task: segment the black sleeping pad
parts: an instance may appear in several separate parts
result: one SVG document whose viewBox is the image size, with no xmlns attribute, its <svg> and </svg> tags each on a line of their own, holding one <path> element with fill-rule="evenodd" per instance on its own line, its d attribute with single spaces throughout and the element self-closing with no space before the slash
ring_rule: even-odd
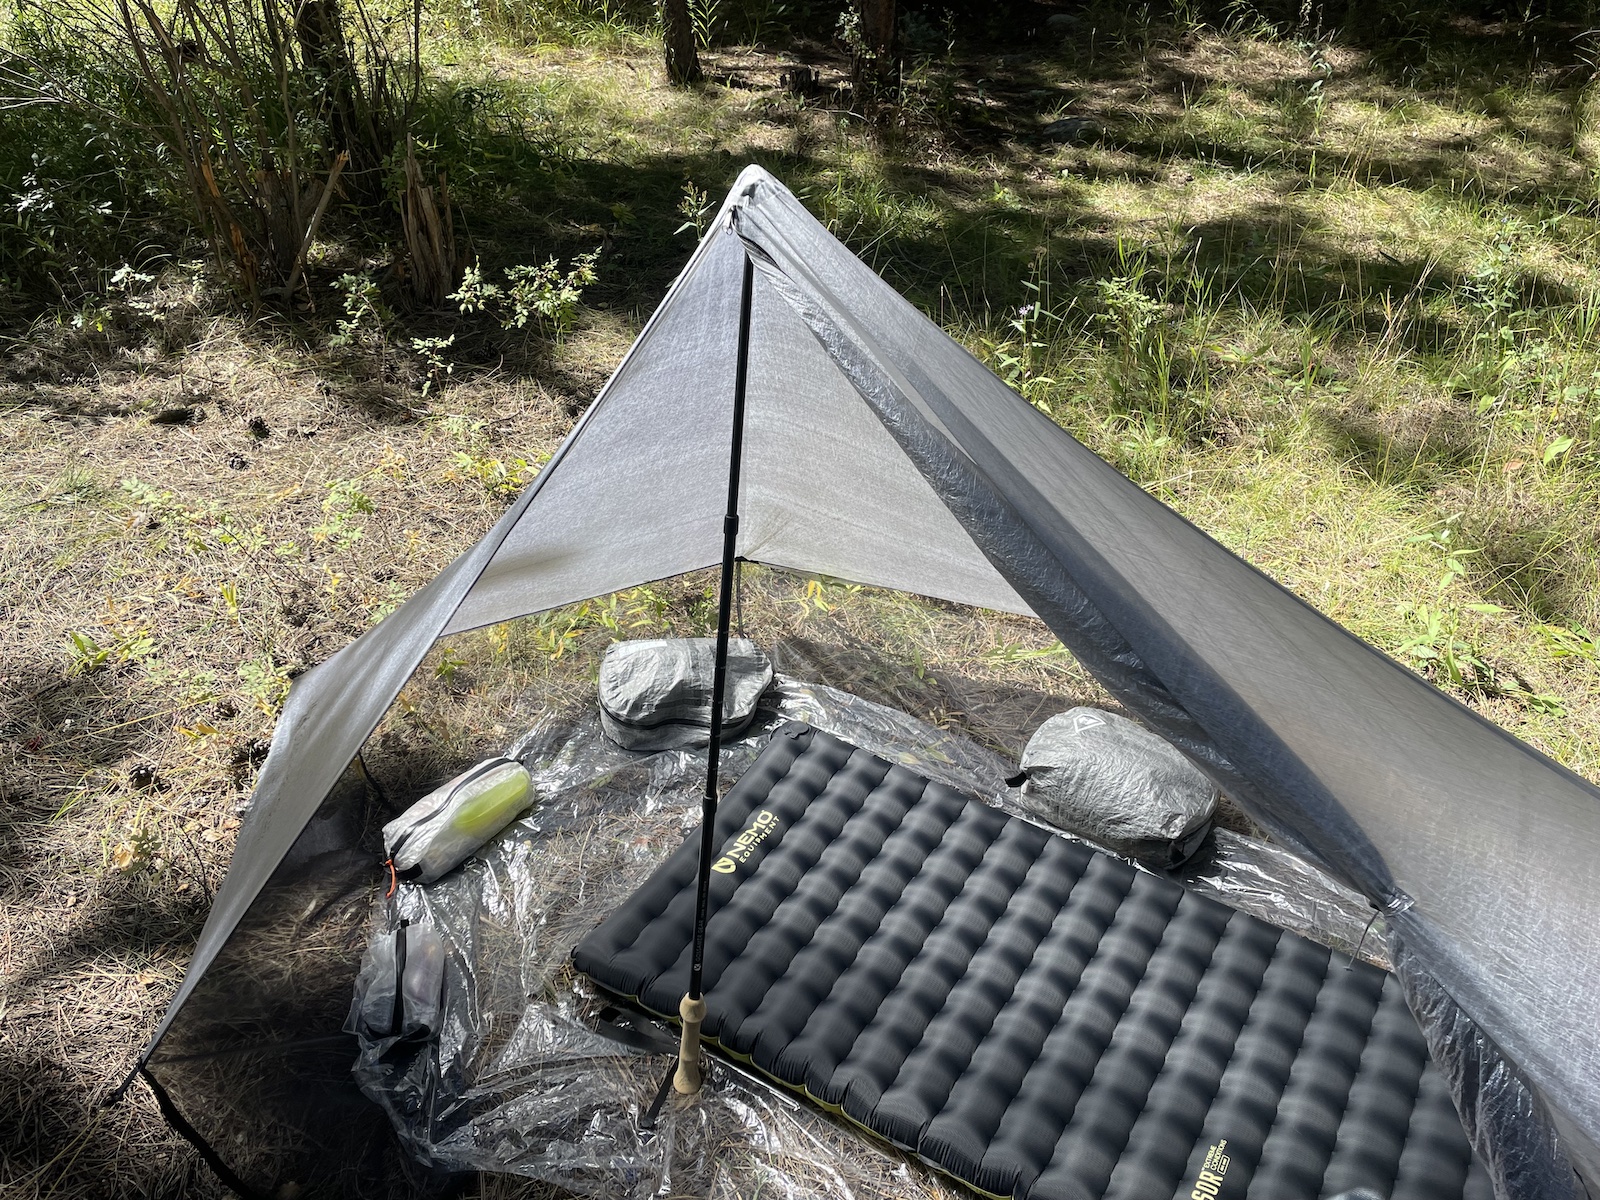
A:
<svg viewBox="0 0 1600 1200">
<path fill-rule="evenodd" d="M 1391 976 L 1028 823 L 806 725 L 783 726 L 720 804 L 706 955 L 706 1034 L 717 1046 L 984 1193 L 1027 1200 L 1317 1200 L 1363 1186 L 1390 1200 L 1490 1200 L 1491 1192 L 1416 1024 Z M 606 988 L 671 1019 L 688 984 L 699 832 L 575 949 L 575 965 Z"/>
</svg>

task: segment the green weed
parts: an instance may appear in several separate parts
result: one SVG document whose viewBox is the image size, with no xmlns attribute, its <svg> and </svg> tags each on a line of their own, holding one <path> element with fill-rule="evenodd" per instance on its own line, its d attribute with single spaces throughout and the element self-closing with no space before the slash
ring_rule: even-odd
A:
<svg viewBox="0 0 1600 1200">
<path fill-rule="evenodd" d="M 1406 601 L 1397 606 L 1397 612 L 1410 624 L 1411 632 L 1401 640 L 1396 648 L 1400 655 L 1413 661 L 1423 673 L 1436 682 L 1462 691 L 1481 693 L 1495 688 L 1495 673 L 1483 652 L 1462 635 L 1459 616 L 1454 612 L 1432 604 Z M 1471 606 L 1476 611 L 1500 611 L 1492 606 Z"/>
<path fill-rule="evenodd" d="M 155 654 L 155 642 L 149 631 L 139 626 L 113 635 L 104 641 L 97 639 L 93 634 L 80 630 L 68 630 L 65 646 L 70 672 L 76 674 L 89 674 L 104 667 L 143 662 Z"/>
<path fill-rule="evenodd" d="M 79 674 L 84 674 L 94 671 L 107 664 L 111 660 L 112 651 L 111 647 L 103 647 L 90 635 L 81 631 L 69 630 L 67 634 L 67 648 L 71 670 Z"/>
<path fill-rule="evenodd" d="M 677 210 L 685 219 L 674 232 L 678 234 L 692 232 L 697 242 L 703 238 L 717 210 L 717 203 L 708 193 L 689 181 L 684 184 L 682 197 Z"/>
<path fill-rule="evenodd" d="M 1557 660 L 1571 660 L 1600 665 L 1600 642 L 1584 625 L 1561 626 L 1545 623 L 1534 625 L 1532 631 L 1543 643 L 1551 658 Z"/>
<path fill-rule="evenodd" d="M 709 48 L 726 26 L 727 22 L 724 0 L 687 0 L 690 18 L 694 31 L 696 43 L 702 49 Z"/>
<path fill-rule="evenodd" d="M 362 488 L 362 481 L 357 478 L 333 480 L 326 485 L 327 493 L 322 503 L 323 521 L 309 531 L 311 539 L 342 549 L 350 548 L 366 534 L 365 523 L 360 519 L 374 513 L 375 509 L 372 499 Z"/>
<path fill-rule="evenodd" d="M 335 332 L 329 343 L 338 347 L 363 347 L 377 350 L 380 354 L 387 350 L 388 330 L 394 319 L 394 314 L 384 300 L 377 282 L 366 275 L 347 273 L 340 276 L 332 285 L 339 294 L 343 315 L 337 320 Z"/>
<path fill-rule="evenodd" d="M 237 672 L 243 694 L 265 715 L 272 716 L 277 714 L 288 694 L 290 680 L 288 670 L 274 662 L 270 656 L 264 655 L 239 665 Z"/>
<path fill-rule="evenodd" d="M 463 658 L 454 646 L 445 646 L 441 652 L 434 668 L 435 677 L 441 680 L 448 685 L 453 683 L 461 669 L 469 664 L 467 659 Z"/>
<path fill-rule="evenodd" d="M 1034 278 L 1022 282 L 1032 298 L 1016 310 L 1006 323 L 1007 336 L 1001 339 L 984 339 L 985 356 L 1002 379 L 1026 399 L 1047 414 L 1053 413 L 1048 397 L 1057 380 L 1045 372 L 1056 336 L 1053 326 L 1063 318 L 1049 307 L 1048 282 L 1042 285 Z"/>
<path fill-rule="evenodd" d="M 514 458 L 508 462 L 497 458 L 479 455 L 468 451 L 458 451 L 454 453 L 455 466 L 453 472 L 455 477 L 474 481 L 480 485 L 489 496 L 508 503 L 536 476 L 542 464 L 523 458 Z"/>
<path fill-rule="evenodd" d="M 560 344 L 577 320 L 584 291 L 598 279 L 595 266 L 600 250 L 575 256 L 564 273 L 558 260 L 554 257 L 539 265 L 519 265 L 503 269 L 504 284 L 487 282 L 478 263 L 468 268 L 458 290 L 450 298 L 464 313 L 491 312 L 505 330 L 525 330 L 530 323 Z"/>
<path fill-rule="evenodd" d="M 580 647 L 587 638 L 602 638 L 607 642 L 614 639 L 658 636 L 671 630 L 669 599 L 663 591 L 650 585 L 583 602 L 518 623 L 516 652 L 549 662 L 560 661 Z M 491 651 L 500 654 L 512 654 L 511 632 L 490 630 L 489 634 Z"/>
<path fill-rule="evenodd" d="M 425 397 L 453 375 L 454 364 L 445 357 L 445 352 L 455 344 L 455 334 L 446 337 L 410 338 L 410 344 L 425 366 L 427 372 L 422 393 Z"/>
</svg>

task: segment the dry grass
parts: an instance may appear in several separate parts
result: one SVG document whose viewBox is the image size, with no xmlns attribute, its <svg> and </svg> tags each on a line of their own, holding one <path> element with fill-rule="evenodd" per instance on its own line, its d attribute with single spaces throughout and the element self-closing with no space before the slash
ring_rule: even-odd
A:
<svg viewBox="0 0 1600 1200">
<path fill-rule="evenodd" d="M 0 1143 L 10 1146 L 2 1179 L 11 1194 L 191 1194 L 210 1179 L 185 1145 L 171 1138 L 142 1088 L 105 1113 L 93 1105 L 128 1068 L 171 993 L 218 880 L 288 677 L 330 654 L 438 570 L 493 522 L 505 502 L 456 458 L 530 457 L 553 450 L 581 397 L 530 380 L 488 376 L 451 390 L 448 403 L 419 420 L 404 380 L 369 378 L 370 363 L 341 362 L 228 320 L 207 323 L 178 359 L 99 354 L 65 331 L 33 349 L 47 378 L 12 382 L 4 415 L 7 535 L 0 557 L 12 617 L 2 625 L 5 814 L 0 927 L 0 1046 L 5 1094 Z M 179 406 L 194 410 L 196 424 L 156 425 L 151 416 Z M 96 666 L 68 642 L 72 630 L 109 654 Z"/>
<path fill-rule="evenodd" d="M 155 287 L 12 330 L 0 379 L 0 597 L 0 1161 L 0 1187 L 17 1196 L 206 1195 L 215 1184 L 138 1087 L 118 1108 L 95 1107 L 139 1050 L 173 990 L 219 878 L 288 678 L 335 652 L 479 537 L 569 428 L 689 250 L 677 208 L 685 180 L 717 196 L 749 156 L 770 164 L 861 254 L 998 368 L 1019 346 L 1011 321 L 1029 279 L 1049 282 L 1063 317 L 1020 385 L 1094 449 L 1337 619 L 1397 655 L 1420 633 L 1402 603 L 1433 603 L 1505 685 L 1461 690 L 1462 698 L 1582 773 L 1600 775 L 1600 609 L 1595 598 L 1595 236 L 1591 89 L 1534 71 L 1491 86 L 1467 71 L 1401 78 L 1364 53 L 1199 32 L 1086 58 L 1071 46 L 927 56 L 887 142 L 869 137 L 829 93 L 805 103 L 777 88 L 787 55 L 729 51 L 712 68 L 733 85 L 669 91 L 649 48 L 622 32 L 575 48 L 515 48 L 463 36 L 440 40 L 441 67 L 559 146 L 559 170 L 459 186 L 481 252 L 497 265 L 604 247 L 591 305 L 564 343 L 505 337 L 435 314 L 412 314 L 342 350 L 327 341 L 333 272 L 377 269 L 358 248 L 331 242 L 312 256 L 323 312 L 314 320 L 240 322 L 192 269 L 175 265 Z M 1104 697 L 1035 625 L 880 594 L 751 573 L 745 593 L 750 632 L 783 643 L 786 668 L 969 731 L 1003 753 L 1047 710 Z M 711 617 L 709 579 L 699 576 L 454 640 L 434 651 L 368 748 L 373 769 L 401 793 L 502 742 L 536 704 L 586 694 L 601 647 L 619 632 L 704 633 Z M 1173 349 L 1177 387 L 1099 324 L 1097 283 L 1119 276 L 1159 305 L 1146 334 Z M 408 338 L 458 332 L 454 375 L 430 385 Z M 1043 141 L 1043 123 L 1059 115 L 1094 116 L 1107 136 L 1085 147 Z M 1449 547 L 1469 549 L 1467 575 L 1440 585 Z M 810 50 L 830 87 L 842 64 Z M 500 1197 L 514 1185 L 486 1178 L 479 1193 Z"/>
</svg>

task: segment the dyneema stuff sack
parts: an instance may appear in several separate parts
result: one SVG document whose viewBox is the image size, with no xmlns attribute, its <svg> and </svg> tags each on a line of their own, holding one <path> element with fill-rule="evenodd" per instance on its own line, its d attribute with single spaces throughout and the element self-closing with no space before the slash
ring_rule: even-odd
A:
<svg viewBox="0 0 1600 1200">
<path fill-rule="evenodd" d="M 1076 707 L 1047 720 L 1031 737 L 1020 762 L 1026 777 L 1021 790 L 1021 803 L 1042 819 L 1158 871 L 1181 865 L 1197 852 L 1211 826 L 1218 802 L 1217 788 L 1188 758 L 1161 737 L 1128 718 L 1094 708 Z"/>
<path fill-rule="evenodd" d="M 709 739 L 716 641 L 712 638 L 618 641 L 607 648 L 599 672 L 600 718 L 606 736 L 627 749 L 653 751 L 707 746 Z M 769 658 L 748 639 L 730 639 L 723 718 L 723 740 L 740 737 L 753 721 L 760 698 L 775 676 Z"/>
</svg>

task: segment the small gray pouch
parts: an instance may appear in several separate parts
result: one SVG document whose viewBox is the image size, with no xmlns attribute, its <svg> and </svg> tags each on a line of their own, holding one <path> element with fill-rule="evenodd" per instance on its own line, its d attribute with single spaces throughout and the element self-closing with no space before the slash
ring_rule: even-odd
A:
<svg viewBox="0 0 1600 1200">
<path fill-rule="evenodd" d="M 445 951 L 442 939 L 429 925 L 403 923 L 391 933 L 380 934 L 368 947 L 357 978 L 355 996 L 343 1029 L 373 1043 L 386 1040 L 425 1041 L 437 1031 L 444 982 Z"/>
</svg>

